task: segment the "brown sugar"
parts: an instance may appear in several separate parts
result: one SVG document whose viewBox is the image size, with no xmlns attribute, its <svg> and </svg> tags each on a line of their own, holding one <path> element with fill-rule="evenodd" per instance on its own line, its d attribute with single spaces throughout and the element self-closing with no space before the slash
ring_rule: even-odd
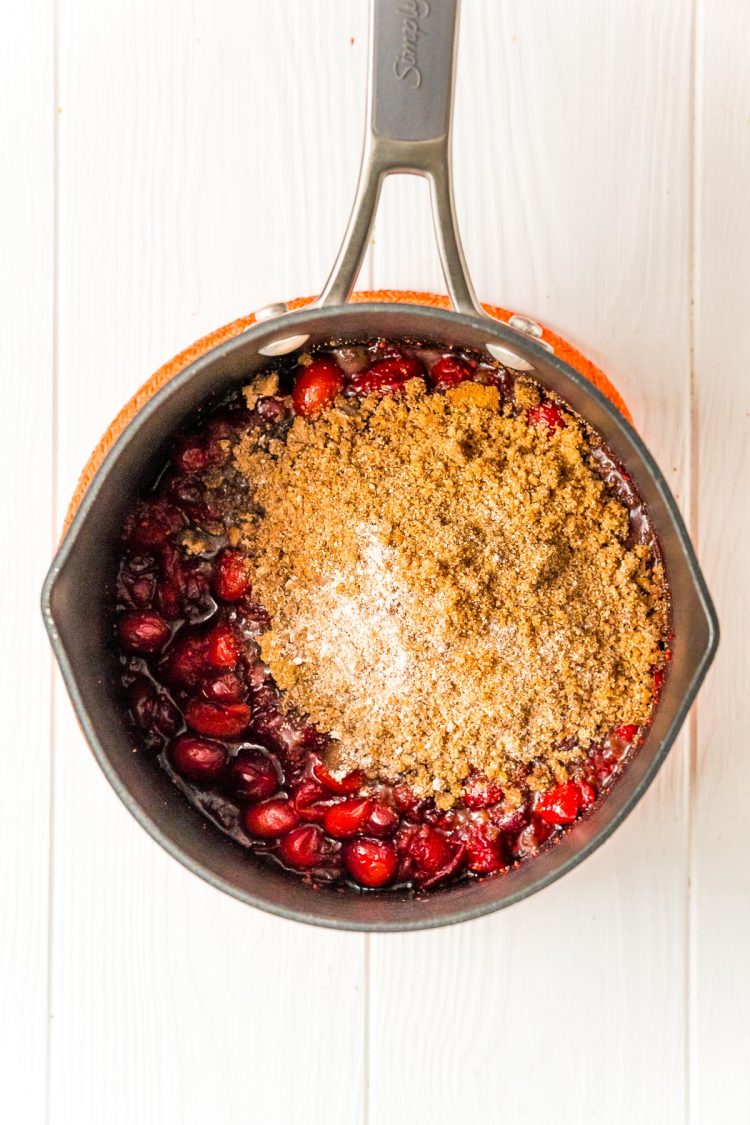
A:
<svg viewBox="0 0 750 1125">
<path fill-rule="evenodd" d="M 290 705 L 333 736 L 332 765 L 391 780 L 402 778 L 445 809 L 461 794 L 462 780 L 474 769 L 511 787 L 521 764 L 529 765 L 537 786 L 566 777 L 566 764 L 616 723 L 645 723 L 653 705 L 653 668 L 660 663 L 667 614 L 662 567 L 651 546 L 628 543 L 629 514 L 595 473 L 584 425 L 566 412 L 564 429 L 535 426 L 500 402 L 496 388 L 467 382 L 444 394 L 427 394 L 421 380 L 412 380 L 402 396 L 344 400 L 311 419 L 296 418 L 284 438 L 263 439 L 250 430 L 235 449 L 234 465 L 249 482 L 253 504 L 239 524 L 254 567 L 253 594 L 270 612 L 272 627 L 261 639 L 261 653 Z"/>
</svg>

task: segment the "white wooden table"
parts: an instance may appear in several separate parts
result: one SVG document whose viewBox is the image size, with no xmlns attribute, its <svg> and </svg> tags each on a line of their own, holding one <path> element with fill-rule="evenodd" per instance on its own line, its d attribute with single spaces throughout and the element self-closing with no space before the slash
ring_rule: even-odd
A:
<svg viewBox="0 0 750 1125">
<path fill-rule="evenodd" d="M 534 316 L 567 336 L 612 374 L 670 481 L 695 537 L 723 624 L 723 645 L 696 710 L 653 788 L 614 838 L 568 878 L 507 912 L 449 930 L 405 936 L 340 935 L 273 919 L 216 893 L 163 854 L 121 806 L 88 753 L 51 660 L 35 603 L 77 472 L 111 417 L 151 371 L 199 335 L 268 301 L 318 291 L 333 257 L 348 213 L 359 158 L 367 48 L 364 0 L 28 0 L 7 6 L 0 46 L 2 261 L 0 266 L 3 516 L 13 554 L 2 553 L 4 720 L 0 852 L 0 1118 L 9 1125 L 201 1125 L 205 1122 L 336 1125 L 589 1122 L 709 1125 L 750 1121 L 750 717 L 747 656 L 750 443 L 750 4 L 730 0 L 466 0 L 462 27 L 455 127 L 457 201 L 468 258 L 480 296 Z M 423 183 L 389 183 L 361 285 L 442 289 Z"/>
</svg>

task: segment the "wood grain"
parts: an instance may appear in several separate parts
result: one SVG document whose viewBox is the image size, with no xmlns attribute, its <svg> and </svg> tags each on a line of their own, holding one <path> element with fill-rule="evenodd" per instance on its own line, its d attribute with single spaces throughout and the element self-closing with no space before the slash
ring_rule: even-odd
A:
<svg viewBox="0 0 750 1125">
<path fill-rule="evenodd" d="M 52 547 L 53 293 L 54 251 L 54 91 L 52 2 L 31 0 L 14 14 L 9 32 L 0 37 L 0 199 L 4 219 L 0 271 L 0 376 L 5 417 L 0 452 L 2 525 L 15 538 L 2 553 L 0 566 L 3 612 L 3 639 L 0 649 L 0 687 L 5 728 L 3 743 L 3 784 L 0 799 L 0 1084 L 3 1118 L 32 1125 L 44 1121 L 47 1053 L 51 712 L 50 702 L 51 660 L 38 609 L 38 595 Z"/>
<path fill-rule="evenodd" d="M 688 2 L 606 5 L 585 0 L 561 6 L 521 1 L 499 5 L 464 5 L 455 122 L 457 201 L 467 253 L 480 296 L 526 311 L 571 337 L 616 379 L 680 499 L 686 504 L 689 475 L 691 21 Z M 371 940 L 371 1123 L 468 1121 L 489 1120 L 531 1123 L 549 1119 L 684 1122 L 686 1107 L 687 837 L 687 741 L 681 737 L 658 781 L 616 836 L 582 867 L 552 888 L 505 913 L 445 932 Z M 376 227 L 373 284 L 439 285 L 428 223 L 414 217 L 418 199 L 414 184 L 399 185 L 400 201 Z"/>
<path fill-rule="evenodd" d="M 750 470 L 750 339 L 746 331 L 750 272 L 750 80 L 746 47 L 750 39 L 750 10 L 745 4 L 700 5 L 696 85 L 697 102 L 695 252 L 695 421 L 698 439 L 696 513 L 698 547 L 715 600 L 723 632 L 717 660 L 702 693 L 698 709 L 692 833 L 691 1086 L 693 1119 L 697 1122 L 750 1121 L 750 867 L 748 860 L 750 761 L 746 745 L 750 725 L 748 633 L 750 602 L 747 574 L 750 551 L 750 509 L 746 484 Z"/>
</svg>

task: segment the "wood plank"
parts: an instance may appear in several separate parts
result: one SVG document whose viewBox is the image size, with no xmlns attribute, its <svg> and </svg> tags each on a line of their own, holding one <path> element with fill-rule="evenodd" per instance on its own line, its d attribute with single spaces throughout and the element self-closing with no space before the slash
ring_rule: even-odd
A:
<svg viewBox="0 0 750 1125">
<path fill-rule="evenodd" d="M 6 1119 L 32 1125 L 43 1122 L 46 1095 L 50 773 L 51 765 L 50 714 L 51 658 L 37 608 L 39 593 L 52 548 L 53 288 L 54 260 L 54 72 L 52 4 L 49 0 L 32 0 L 6 13 L 0 51 L 0 208 L 4 216 L 2 268 L 0 272 L 0 376 L 6 421 L 0 451 L 3 527 L 19 532 L 17 543 L 2 553 L 0 585 L 4 593 L 4 641 L 0 651 L 0 681 L 6 725 L 4 783 L 0 811 L 0 1085 Z"/>
<path fill-rule="evenodd" d="M 60 0 L 60 317 L 59 500 L 62 508 L 91 446 L 120 405 L 155 367 L 197 336 L 267 301 L 318 289 L 332 260 L 354 188 L 364 91 L 364 6 L 330 0 L 305 16 L 300 6 L 235 0 L 102 5 L 92 0 Z M 305 1117 L 350 1125 L 363 1117 L 364 939 L 282 923 L 219 895 L 162 854 L 121 807 L 92 761 L 65 702 L 60 702 L 56 816 L 51 1122 L 131 1123 L 286 1122 Z"/>
<path fill-rule="evenodd" d="M 690 1060 L 693 1123 L 750 1120 L 750 968 L 747 961 L 750 926 L 750 868 L 747 857 L 750 762 L 745 746 L 750 719 L 747 685 L 750 673 L 747 638 L 750 600 L 745 574 L 750 553 L 750 513 L 746 485 L 750 464 L 750 347 L 746 327 L 750 271 L 750 223 L 748 205 L 750 174 L 750 75 L 747 64 L 747 45 L 750 40 L 750 10 L 744 4 L 700 5 L 697 42 L 696 239 L 695 250 L 695 395 L 698 453 L 696 468 L 699 552 L 724 632 L 719 653 L 698 705 L 692 837 L 692 1030 Z"/>
<path fill-rule="evenodd" d="M 689 0 L 627 5 L 580 0 L 562 6 L 538 0 L 510 0 L 502 5 L 474 0 L 464 6 L 456 108 L 455 188 L 467 254 L 480 296 L 528 313 L 567 335 L 612 374 L 686 510 L 689 476 L 691 15 Z M 653 789 L 618 834 L 582 867 L 543 894 L 500 915 L 449 931 L 371 941 L 370 1120 L 373 1125 L 429 1120 L 436 1123 L 492 1119 L 525 1123 L 584 1120 L 681 1122 L 685 1120 L 687 841 L 687 740 L 683 735 Z M 434 287 L 439 283 L 429 227 L 413 217 L 417 187 L 399 187 L 407 207 L 386 211 L 375 232 L 374 283 Z"/>
</svg>

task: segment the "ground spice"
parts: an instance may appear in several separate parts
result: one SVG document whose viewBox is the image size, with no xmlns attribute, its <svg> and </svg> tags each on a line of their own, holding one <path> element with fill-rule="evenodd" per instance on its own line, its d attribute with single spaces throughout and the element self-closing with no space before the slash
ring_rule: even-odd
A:
<svg viewBox="0 0 750 1125">
<path fill-rule="evenodd" d="M 595 473 L 583 424 L 566 412 L 564 429 L 529 425 L 524 412 L 502 405 L 496 388 L 467 382 L 444 394 L 427 394 L 421 380 L 412 380 L 401 396 L 338 401 L 329 411 L 310 419 L 296 418 L 284 438 L 270 440 L 251 429 L 235 448 L 234 465 L 248 481 L 252 502 L 240 520 L 241 542 L 254 563 L 254 597 L 270 611 L 272 627 L 261 639 L 261 652 L 289 704 L 333 736 L 332 764 L 391 780 L 402 778 L 446 809 L 461 795 L 462 781 L 473 768 L 511 786 L 520 764 L 530 763 L 537 786 L 566 777 L 566 763 L 583 754 L 592 741 L 619 722 L 645 723 L 652 708 L 653 667 L 659 664 L 667 619 L 663 572 L 651 546 L 628 544 L 628 512 Z M 539 400 L 535 386 L 517 383 L 518 407 Z"/>
</svg>

